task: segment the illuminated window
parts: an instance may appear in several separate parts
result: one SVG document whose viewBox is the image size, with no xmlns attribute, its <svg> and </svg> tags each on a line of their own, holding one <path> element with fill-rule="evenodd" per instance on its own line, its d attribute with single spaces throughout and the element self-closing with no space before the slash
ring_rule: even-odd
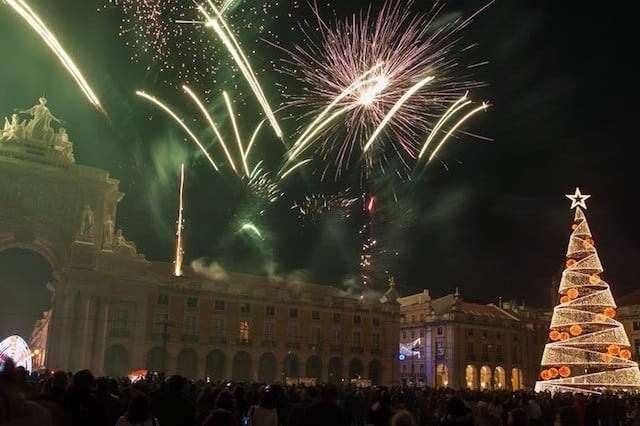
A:
<svg viewBox="0 0 640 426">
<path fill-rule="evenodd" d="M 159 294 L 157 297 L 157 304 L 160 305 L 168 305 L 169 301 L 169 296 L 165 294 Z"/>
<path fill-rule="evenodd" d="M 275 306 L 271 305 L 267 305 L 266 308 L 266 316 L 275 316 Z"/>
<path fill-rule="evenodd" d="M 197 308 L 198 306 L 198 299 L 195 297 L 188 297 L 187 300 L 187 305 L 186 303 L 187 308 Z"/>
<path fill-rule="evenodd" d="M 239 338 L 241 343 L 247 343 L 249 342 L 250 334 L 249 322 L 247 321 L 240 321 L 239 326 Z"/>
</svg>

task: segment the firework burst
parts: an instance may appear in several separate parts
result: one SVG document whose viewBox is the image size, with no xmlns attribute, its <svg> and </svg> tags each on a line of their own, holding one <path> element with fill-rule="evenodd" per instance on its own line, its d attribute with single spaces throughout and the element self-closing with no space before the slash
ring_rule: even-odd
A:
<svg viewBox="0 0 640 426">
<path fill-rule="evenodd" d="M 446 112 L 470 90 L 484 85 L 469 78 L 469 67 L 461 65 L 460 55 L 471 46 L 458 47 L 462 41 L 461 32 L 479 11 L 468 18 L 442 19 L 443 6 L 437 3 L 428 14 L 417 14 L 411 10 L 412 2 L 403 5 L 398 1 L 388 1 L 377 11 L 369 9 L 342 21 L 338 21 L 331 27 L 321 17 L 318 8 L 314 9 L 319 29 L 315 35 L 307 28 L 303 28 L 308 43 L 287 50 L 289 57 L 282 71 L 298 78 L 304 86 L 303 95 L 290 95 L 286 106 L 304 108 L 301 118 L 305 122 L 314 117 L 311 125 L 303 122 L 299 127 L 298 138 L 288 153 L 288 163 L 299 162 L 303 154 L 323 160 L 325 173 L 334 164 L 336 179 L 350 167 L 362 162 L 364 174 L 368 175 L 377 169 L 385 173 L 392 161 L 397 170 L 408 171 L 418 157 L 430 132 L 434 130 L 446 135 L 457 117 Z"/>
</svg>

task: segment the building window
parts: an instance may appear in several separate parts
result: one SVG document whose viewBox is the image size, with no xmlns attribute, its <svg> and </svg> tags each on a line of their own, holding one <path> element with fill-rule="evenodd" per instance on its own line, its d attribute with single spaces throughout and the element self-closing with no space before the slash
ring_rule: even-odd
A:
<svg viewBox="0 0 640 426">
<path fill-rule="evenodd" d="M 225 300 L 217 299 L 214 302 L 214 309 L 218 311 L 224 311 L 225 309 Z"/>
<path fill-rule="evenodd" d="M 341 330 L 339 329 L 333 329 L 333 342 L 335 345 L 339 345 L 342 344 L 342 339 Z"/>
<path fill-rule="evenodd" d="M 374 350 L 378 350 L 381 349 L 381 342 L 380 333 L 373 333 L 372 338 L 372 347 Z"/>
<path fill-rule="evenodd" d="M 415 331 L 416 330 L 412 329 L 410 331 L 410 337 L 411 339 L 415 339 Z"/>
<path fill-rule="evenodd" d="M 276 340 L 275 337 L 275 324 L 271 322 L 265 322 L 264 325 L 264 339 L 269 342 L 273 342 Z"/>
<path fill-rule="evenodd" d="M 402 336 L 402 340 L 405 341 L 406 339 L 406 331 L 403 330 L 401 334 Z"/>
<path fill-rule="evenodd" d="M 474 331 L 473 328 L 468 328 L 467 331 L 467 336 L 472 336 L 474 335 Z"/>
<path fill-rule="evenodd" d="M 187 302 L 186 304 L 187 308 L 197 308 L 198 306 L 198 299 L 195 297 L 187 297 Z"/>
<path fill-rule="evenodd" d="M 518 334 L 514 333 L 513 334 L 513 341 L 518 341 Z"/>
<path fill-rule="evenodd" d="M 635 358 L 636 360 L 640 359 L 640 339 L 634 339 L 634 352 Z"/>
<path fill-rule="evenodd" d="M 639 331 L 640 329 L 640 321 L 633 321 L 632 327 L 633 329 L 633 331 Z"/>
<path fill-rule="evenodd" d="M 224 337 L 225 335 L 225 320 L 222 318 L 214 318 L 213 321 L 213 325 L 212 329 L 213 335 L 216 339 L 220 339 Z"/>
<path fill-rule="evenodd" d="M 299 329 L 297 324 L 289 324 L 288 329 L 288 342 L 291 343 L 296 344 L 298 343 L 299 335 Z"/>
<path fill-rule="evenodd" d="M 250 313 L 251 309 L 251 305 L 248 303 L 241 303 L 240 306 L 240 313 Z"/>
<path fill-rule="evenodd" d="M 311 330 L 311 342 L 313 345 L 317 345 L 321 344 L 321 328 L 319 327 L 312 327 Z"/>
<path fill-rule="evenodd" d="M 156 314 L 155 319 L 153 326 L 153 333 L 157 335 L 161 335 L 164 333 L 165 329 L 165 324 L 169 325 L 168 324 L 168 313 L 158 313 L 160 314 Z"/>
<path fill-rule="evenodd" d="M 289 313 L 289 317 L 292 318 L 298 318 L 298 309 L 296 308 L 290 308 Z"/>
<path fill-rule="evenodd" d="M 360 315 L 354 315 L 353 320 L 354 325 L 361 325 L 362 321 L 362 319 Z"/>
<path fill-rule="evenodd" d="M 334 313 L 333 316 L 333 322 L 336 323 L 340 323 L 341 321 L 341 314 L 339 313 Z"/>
<path fill-rule="evenodd" d="M 443 327 L 437 327 L 436 330 L 436 334 L 439 335 L 443 335 Z"/>
<path fill-rule="evenodd" d="M 474 357 L 474 342 L 470 341 L 468 342 L 467 343 L 467 356 L 470 357 Z"/>
<path fill-rule="evenodd" d="M 512 357 L 512 362 L 514 363 L 518 363 L 519 361 L 519 350 L 518 346 L 513 346 Z"/>
<path fill-rule="evenodd" d="M 183 327 L 183 334 L 186 336 L 195 336 L 196 334 L 196 329 L 197 317 L 193 315 L 186 315 Z"/>
<path fill-rule="evenodd" d="M 372 323 L 374 327 L 380 327 L 381 322 L 379 317 L 375 317 L 372 319 Z"/>
<path fill-rule="evenodd" d="M 361 332 L 356 330 L 357 331 L 353 331 L 353 346 L 357 348 L 360 348 L 362 344 L 362 336 Z"/>
<path fill-rule="evenodd" d="M 250 338 L 250 331 L 249 322 L 247 321 L 240 321 L 239 326 L 239 339 L 241 343 L 248 343 Z"/>
<path fill-rule="evenodd" d="M 118 331 L 127 331 L 128 313 L 128 311 L 124 310 L 118 310 L 114 312 L 114 317 L 113 330 Z"/>
<path fill-rule="evenodd" d="M 421 314 L 420 313 L 419 318 L 420 323 L 424 323 L 425 319 L 425 315 L 423 314 Z"/>
<path fill-rule="evenodd" d="M 486 332 L 488 331 L 484 330 L 482 332 L 482 338 L 487 338 L 488 333 Z"/>
<path fill-rule="evenodd" d="M 320 321 L 320 311 L 313 310 L 311 314 L 312 320 L 318 321 L 319 319 Z"/>
<path fill-rule="evenodd" d="M 425 337 L 425 332 L 423 328 L 420 328 L 419 332 L 419 336 L 421 337 Z"/>
<path fill-rule="evenodd" d="M 271 305 L 267 305 L 266 308 L 266 316 L 270 316 L 271 317 L 275 316 L 275 306 Z"/>
<path fill-rule="evenodd" d="M 503 354 L 502 353 L 502 345 L 496 345 L 496 357 L 498 361 L 502 361 Z"/>
<path fill-rule="evenodd" d="M 496 333 L 496 339 L 501 339 L 502 335 L 501 337 L 501 333 L 502 332 L 498 331 Z"/>
<path fill-rule="evenodd" d="M 415 319 L 415 315 L 411 315 L 411 324 L 414 324 L 416 322 Z"/>
<path fill-rule="evenodd" d="M 168 305 L 169 301 L 169 296 L 165 294 L 159 294 L 157 297 L 157 304 L 160 305 Z"/>
<path fill-rule="evenodd" d="M 482 354 L 483 360 L 487 360 L 489 357 L 489 346 L 487 343 L 483 343 L 482 346 Z"/>
</svg>

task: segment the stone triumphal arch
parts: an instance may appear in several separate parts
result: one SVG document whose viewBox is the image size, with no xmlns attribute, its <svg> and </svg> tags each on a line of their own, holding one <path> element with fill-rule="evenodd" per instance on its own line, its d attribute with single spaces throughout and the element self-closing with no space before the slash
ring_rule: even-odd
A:
<svg viewBox="0 0 640 426">
<path fill-rule="evenodd" d="M 41 98 L 36 106 L 6 118 L 0 134 L 0 251 L 12 248 L 28 249 L 38 253 L 50 263 L 53 271 L 50 286 L 53 291 L 52 306 L 36 324 L 29 345 L 40 350 L 37 365 L 74 371 L 87 368 L 99 375 L 121 376 L 133 371 L 149 370 L 198 378 L 245 380 L 280 380 L 287 381 L 369 379 L 375 384 L 398 383 L 397 355 L 400 310 L 394 282 L 382 299 L 363 299 L 334 287 L 221 271 L 198 270 L 186 266 L 181 276 L 174 276 L 172 263 L 147 261 L 138 251 L 134 242 L 126 240 L 121 230 L 115 228 L 118 204 L 124 195 L 119 189 L 119 181 L 110 177 L 107 171 L 75 163 L 70 136 Z"/>
</svg>

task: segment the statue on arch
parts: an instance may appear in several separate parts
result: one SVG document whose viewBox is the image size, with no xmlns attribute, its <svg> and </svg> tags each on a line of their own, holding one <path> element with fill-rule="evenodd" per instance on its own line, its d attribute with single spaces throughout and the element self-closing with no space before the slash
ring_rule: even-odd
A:
<svg viewBox="0 0 640 426">
<path fill-rule="evenodd" d="M 58 152 L 65 160 L 72 162 L 76 162 L 73 153 L 73 143 L 69 139 L 67 131 L 64 127 L 60 127 L 57 133 L 55 133 L 53 138 L 51 142 L 54 150 Z"/>
<path fill-rule="evenodd" d="M 114 242 L 114 223 L 109 214 L 105 218 L 103 226 L 103 233 L 102 248 L 105 250 L 109 250 L 113 248 Z"/>
<path fill-rule="evenodd" d="M 11 120 L 5 117 L 4 127 L 0 133 L 0 141 L 5 140 L 7 141 L 12 140 L 18 140 L 23 138 L 25 131 L 24 122 L 20 120 L 19 115 L 15 113 L 11 115 Z"/>
<path fill-rule="evenodd" d="M 94 214 L 89 204 L 85 204 L 84 208 L 82 212 L 80 229 L 78 233 L 81 237 L 89 238 L 90 239 L 93 235 L 94 218 Z"/>
<path fill-rule="evenodd" d="M 54 121 L 62 124 L 62 121 L 54 116 L 46 105 L 47 100 L 44 96 L 39 98 L 39 103 L 28 109 L 20 111 L 20 113 L 31 114 L 32 118 L 27 124 L 26 129 L 27 135 L 37 139 L 41 139 L 48 142 L 52 140 L 54 135 L 54 131 L 51 127 L 51 122 Z"/>
<path fill-rule="evenodd" d="M 118 254 L 130 256 L 134 257 L 139 255 L 137 253 L 137 248 L 135 242 L 126 240 L 123 234 L 122 229 L 118 229 L 114 236 L 114 251 Z"/>
</svg>

